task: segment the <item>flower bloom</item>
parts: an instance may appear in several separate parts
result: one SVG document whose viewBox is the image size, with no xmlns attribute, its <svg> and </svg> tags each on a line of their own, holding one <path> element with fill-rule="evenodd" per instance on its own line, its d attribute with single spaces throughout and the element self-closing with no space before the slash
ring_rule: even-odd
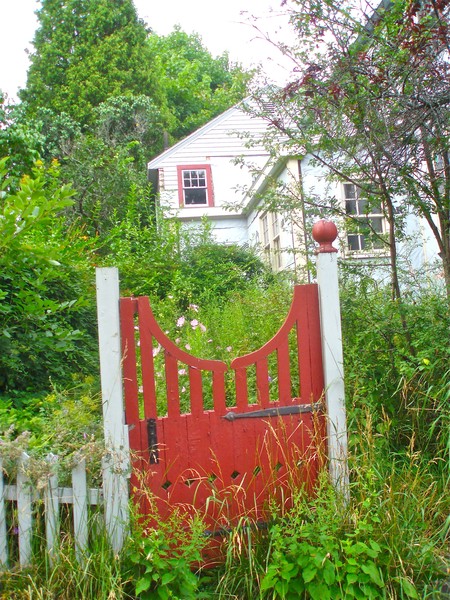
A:
<svg viewBox="0 0 450 600">
<path fill-rule="evenodd" d="M 231 352 L 232 348 L 231 346 L 227 346 L 226 349 L 228 352 Z"/>
<path fill-rule="evenodd" d="M 199 321 L 196 319 L 192 319 L 194 320 L 191 320 L 190 324 L 194 330 L 199 325 Z"/>
<path fill-rule="evenodd" d="M 201 323 L 199 323 L 199 328 L 200 328 L 202 332 L 206 332 L 207 329 L 205 325 Z"/>
<path fill-rule="evenodd" d="M 198 312 L 199 308 L 198 305 L 192 304 L 191 305 L 190 303 L 189 308 L 192 310 L 196 312 Z"/>
<path fill-rule="evenodd" d="M 191 350 L 191 347 L 189 343 L 188 342 L 185 346 L 186 350 L 189 350 L 187 351 Z"/>
<path fill-rule="evenodd" d="M 153 357 L 156 357 L 159 353 L 161 350 L 161 346 L 159 343 L 158 346 L 154 347 L 153 348 L 152 353 Z"/>
<path fill-rule="evenodd" d="M 184 325 L 185 321 L 185 317 L 183 316 L 182 316 L 178 318 L 177 323 L 176 322 L 177 327 L 182 327 Z"/>
<path fill-rule="evenodd" d="M 186 373 L 186 369 L 182 368 L 183 369 L 179 369 L 178 372 L 179 375 L 186 375 L 187 371 Z"/>
</svg>

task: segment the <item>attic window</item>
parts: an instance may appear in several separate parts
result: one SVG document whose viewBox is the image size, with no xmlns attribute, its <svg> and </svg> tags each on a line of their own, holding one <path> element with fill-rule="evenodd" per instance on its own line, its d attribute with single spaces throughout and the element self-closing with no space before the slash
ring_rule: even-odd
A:
<svg viewBox="0 0 450 600">
<path fill-rule="evenodd" d="M 210 165 L 187 165 L 177 167 L 178 175 L 178 184 L 179 200 L 180 206 L 188 207 L 203 206 L 213 206 L 213 196 L 211 170 Z"/>
</svg>

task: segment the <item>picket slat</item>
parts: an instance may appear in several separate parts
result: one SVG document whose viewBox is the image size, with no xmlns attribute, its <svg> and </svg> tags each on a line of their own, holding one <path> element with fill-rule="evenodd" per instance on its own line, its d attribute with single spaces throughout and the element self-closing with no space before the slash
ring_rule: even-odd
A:
<svg viewBox="0 0 450 600">
<path fill-rule="evenodd" d="M 55 559 L 60 540 L 60 509 L 62 505 L 73 505 L 73 524 L 77 557 L 81 562 L 88 547 L 88 506 L 104 506 L 104 488 L 87 488 L 85 460 L 81 460 L 72 471 L 72 487 L 59 487 L 57 471 L 58 457 L 50 453 L 46 458 L 50 465 L 50 474 L 46 486 L 40 491 L 33 486 L 27 473 L 29 458 L 24 452 L 17 462 L 17 478 L 15 483 L 5 483 L 2 461 L 0 458 L 0 565 L 2 569 L 13 567 L 8 550 L 9 546 L 8 535 L 18 535 L 19 545 L 19 562 L 22 567 L 30 564 L 32 559 L 33 511 L 34 503 L 43 501 L 45 508 L 45 530 L 47 551 L 51 562 Z M 8 520 L 8 502 L 17 507 L 17 530 Z M 126 515 L 122 515 L 115 526 L 123 531 L 127 528 Z"/>
<path fill-rule="evenodd" d="M 24 451 L 19 461 L 17 477 L 17 509 L 18 525 L 19 547 L 19 562 L 22 567 L 29 565 L 31 561 L 32 521 L 32 500 L 31 485 L 27 473 L 29 461 L 29 457 Z"/>
<path fill-rule="evenodd" d="M 8 555 L 7 532 L 6 517 L 5 494 L 5 487 L 3 477 L 3 462 L 0 458 L 0 565 L 7 568 L 8 562 Z"/>
<path fill-rule="evenodd" d="M 88 541 L 88 516 L 87 493 L 86 466 L 84 458 L 72 469 L 72 484 L 74 500 L 73 505 L 73 514 L 75 542 L 76 555 L 79 562 L 83 562 L 83 557 L 87 549 Z"/>
<path fill-rule="evenodd" d="M 50 453 L 46 459 L 51 469 L 51 473 L 48 480 L 48 484 L 44 493 L 45 515 L 46 539 L 47 549 L 51 564 L 55 557 L 59 539 L 59 527 L 60 523 L 59 518 L 58 478 L 56 470 L 58 459 L 54 454 Z"/>
</svg>

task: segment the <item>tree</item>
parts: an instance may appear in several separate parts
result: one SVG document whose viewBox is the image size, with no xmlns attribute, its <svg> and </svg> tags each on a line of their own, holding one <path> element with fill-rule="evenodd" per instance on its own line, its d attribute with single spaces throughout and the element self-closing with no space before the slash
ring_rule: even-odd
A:
<svg viewBox="0 0 450 600">
<path fill-rule="evenodd" d="M 300 75 L 283 89 L 266 90 L 260 99 L 260 111 L 270 122 L 273 130 L 283 133 L 292 152 L 311 155 L 316 163 L 325 167 L 332 178 L 355 184 L 366 199 L 367 207 L 382 204 L 389 225 L 388 243 L 391 259 L 393 296 L 400 297 L 397 269 L 396 238 L 402 231 L 401 207 L 405 207 L 426 220 L 438 244 L 449 298 L 450 294 L 450 193 L 449 126 L 450 108 L 448 51 L 449 47 L 448 0 L 384 0 L 378 5 L 352 0 L 342 3 L 336 0 L 293 0 L 289 3 L 292 23 L 296 29 L 298 45 L 284 52 L 290 54 Z M 269 95 L 270 111 L 264 111 Z"/>
<path fill-rule="evenodd" d="M 36 32 L 34 41 L 35 51 L 32 55 L 26 87 L 20 94 L 21 99 L 28 102 L 28 111 L 35 115 L 39 107 L 47 107 L 59 114 L 63 112 L 70 116 L 85 127 L 93 123 L 94 109 L 112 96 L 144 93 L 155 99 L 160 96 L 159 82 L 150 76 L 150 60 L 147 42 L 148 29 L 137 16 L 132 0 L 69 0 L 65 2 L 58 0 L 43 0 L 41 9 L 37 11 L 40 25 Z"/>
<path fill-rule="evenodd" d="M 189 35 L 178 28 L 168 35 L 161 37 L 154 34 L 150 35 L 148 41 L 151 54 L 151 68 L 161 83 L 169 112 L 172 117 L 168 130 L 175 140 L 182 138 L 245 97 L 252 74 L 243 70 L 240 65 L 230 64 L 227 53 L 215 58 L 203 47 L 200 37 L 196 34 Z"/>
<path fill-rule="evenodd" d="M 25 174 L 31 174 L 34 163 L 42 156 L 45 141 L 44 137 L 37 127 L 33 123 L 27 122 L 22 105 L 17 105 L 8 101 L 8 97 L 0 91 L 0 160 L 9 156 L 8 166 L 9 186 L 16 187 L 21 177 Z"/>
<path fill-rule="evenodd" d="M 69 186 L 61 186 L 59 180 L 59 168 L 56 161 L 48 170 L 38 161 L 31 175 L 24 175 L 16 189 L 10 190 L 7 158 L 0 161 L 0 392 L 16 390 L 44 390 L 50 387 L 49 377 L 55 382 L 70 381 L 71 374 L 84 370 L 96 372 L 96 329 L 92 279 L 92 265 L 93 243 L 78 226 L 67 227 L 60 213 L 70 204 L 73 191 Z"/>
</svg>

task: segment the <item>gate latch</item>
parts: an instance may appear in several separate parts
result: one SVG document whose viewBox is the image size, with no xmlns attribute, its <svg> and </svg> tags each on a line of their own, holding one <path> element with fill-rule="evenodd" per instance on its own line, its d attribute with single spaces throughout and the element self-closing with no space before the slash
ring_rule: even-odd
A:
<svg viewBox="0 0 450 600">
<path fill-rule="evenodd" d="M 251 411 L 244 413 L 229 412 L 221 418 L 223 418 L 229 421 L 233 421 L 237 419 L 246 418 L 256 418 L 273 417 L 305 413 L 316 411 L 323 408 L 323 402 L 315 402 L 317 403 L 275 407 L 261 410 Z"/>
</svg>

